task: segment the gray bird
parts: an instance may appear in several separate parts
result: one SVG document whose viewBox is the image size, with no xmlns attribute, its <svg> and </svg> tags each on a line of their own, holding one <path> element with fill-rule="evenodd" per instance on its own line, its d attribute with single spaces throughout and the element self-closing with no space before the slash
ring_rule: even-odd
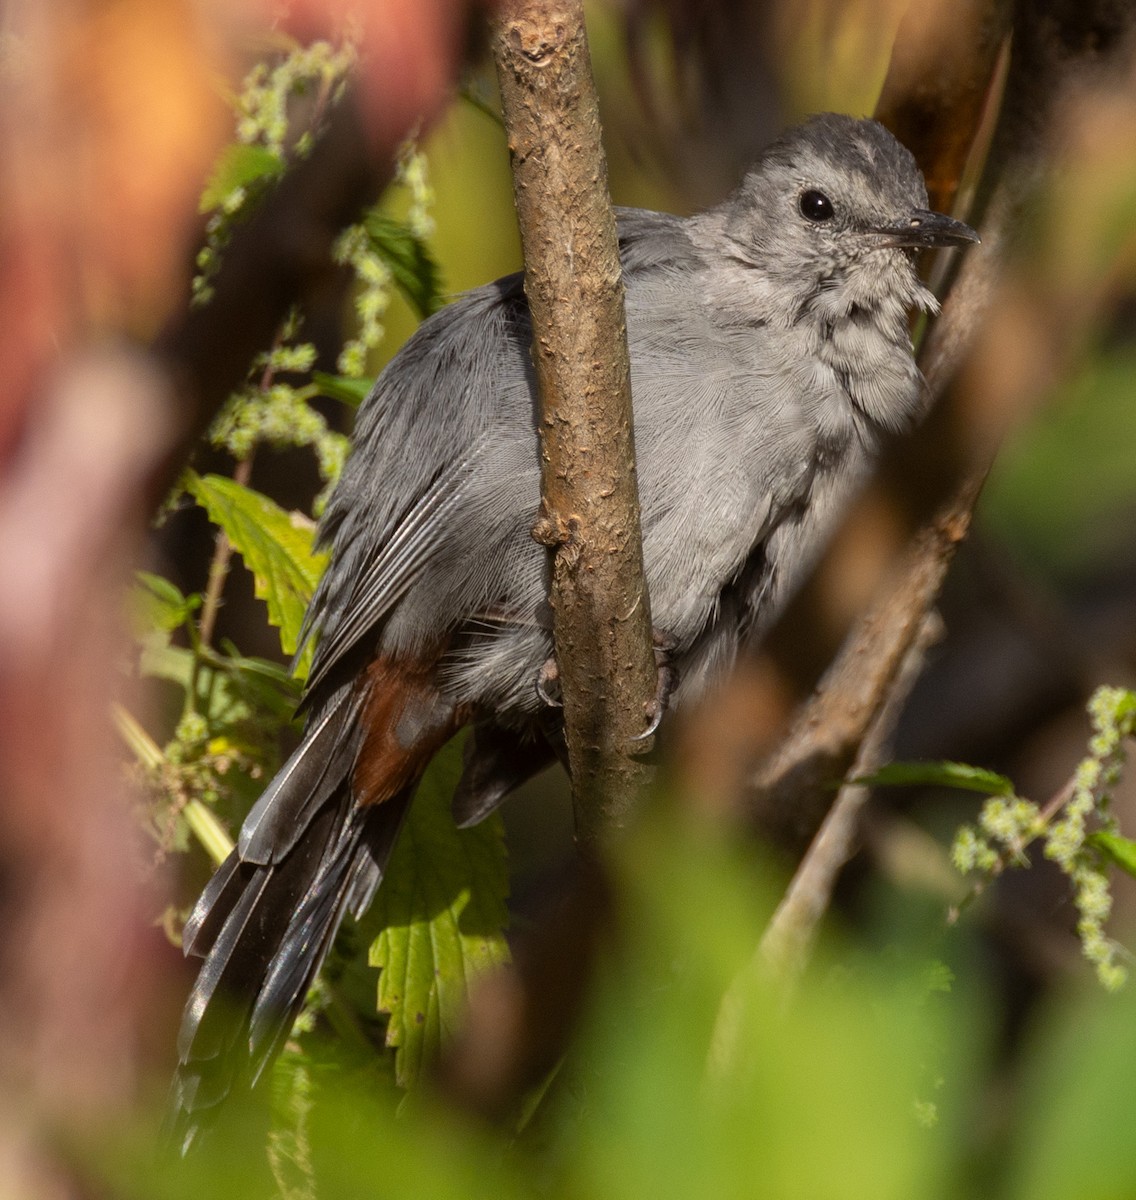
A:
<svg viewBox="0 0 1136 1200">
<path fill-rule="evenodd" d="M 305 697 L 307 720 L 303 741 L 248 815 L 236 848 L 202 894 L 185 928 L 185 951 L 205 958 L 182 1020 L 173 1126 L 184 1144 L 241 1073 L 254 1080 L 278 1050 L 344 914 L 364 911 L 375 891 L 417 781 L 433 753 L 462 725 L 473 725 L 453 812 L 461 825 L 478 820 L 555 755 L 558 720 L 537 685 L 553 649 L 548 608 L 549 560 L 530 534 L 541 498 L 531 328 L 520 274 L 470 292 L 424 322 L 378 380 L 358 416 L 353 450 L 320 527 L 332 560 L 307 613 L 307 634 L 318 639 Z M 926 388 L 912 358 L 908 313 L 937 307 L 912 265 L 915 250 L 977 241 L 970 227 L 928 209 L 924 182 L 911 154 L 876 122 L 829 114 L 816 117 L 772 143 L 728 200 L 689 219 L 633 209 L 618 213 L 631 368 L 645 564 L 654 623 L 666 640 L 678 681 L 672 703 L 688 704 L 728 671 L 740 648 L 766 629 L 815 559 L 833 523 L 870 467 L 883 434 L 907 427 L 925 407 Z"/>
</svg>

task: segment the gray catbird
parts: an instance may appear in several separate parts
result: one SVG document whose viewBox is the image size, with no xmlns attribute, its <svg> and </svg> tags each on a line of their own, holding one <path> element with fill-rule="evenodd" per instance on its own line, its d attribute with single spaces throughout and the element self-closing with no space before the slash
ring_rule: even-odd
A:
<svg viewBox="0 0 1136 1200">
<path fill-rule="evenodd" d="M 184 1142 L 241 1072 L 255 1078 L 278 1049 L 345 912 L 364 910 L 375 892 L 417 780 L 434 752 L 463 724 L 472 724 L 465 771 L 454 802 L 458 823 L 477 821 L 553 757 L 557 722 L 536 684 L 553 651 L 547 607 L 549 563 L 530 533 L 540 502 L 530 324 L 520 275 L 474 290 L 424 322 L 380 377 L 358 416 L 354 448 L 320 527 L 333 556 L 306 617 L 308 634 L 318 639 L 304 703 L 308 717 L 303 741 L 251 811 L 232 854 L 204 891 L 185 928 L 185 951 L 206 957 L 182 1021 L 174 1096 L 178 1134 Z M 967 225 L 928 210 L 924 182 L 911 154 L 876 122 L 823 114 L 772 144 L 726 202 L 689 219 L 630 209 L 619 213 L 646 568 L 653 616 L 677 671 L 676 705 L 688 702 L 728 669 L 741 645 L 765 629 L 817 554 L 834 519 L 862 480 L 883 434 L 907 426 L 924 406 L 925 386 L 913 361 L 907 315 L 936 307 L 912 266 L 914 251 L 977 240 Z"/>
</svg>

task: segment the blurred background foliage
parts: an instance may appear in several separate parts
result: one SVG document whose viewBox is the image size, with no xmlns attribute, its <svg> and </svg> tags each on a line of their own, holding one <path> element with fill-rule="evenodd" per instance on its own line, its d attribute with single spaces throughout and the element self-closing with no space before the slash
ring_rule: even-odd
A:
<svg viewBox="0 0 1136 1200">
<path fill-rule="evenodd" d="M 328 289 L 249 366 L 248 412 L 272 392 L 308 430 L 292 444 L 263 424 L 251 441 L 232 442 L 239 420 L 193 449 L 192 466 L 151 536 L 134 594 L 139 645 L 112 657 L 146 687 L 116 695 L 116 731 L 129 750 L 145 847 L 132 849 L 152 887 L 140 908 L 163 932 L 140 966 L 115 965 L 118 990 L 160 993 L 137 1003 L 137 1078 L 109 1083 L 104 1113 L 19 1071 L 0 1112 L 9 1194 L 160 1196 L 657 1196 L 987 1196 L 1052 1200 L 1136 1195 L 1136 1153 L 1127 1127 L 1136 1065 L 1132 987 L 1105 996 L 1081 960 L 1069 881 L 1035 850 L 971 893 L 949 865 L 951 837 L 980 807 L 942 772 L 875 790 L 855 858 L 841 876 L 826 934 L 806 973 L 788 985 L 763 970 L 759 943 L 794 861 L 789 847 L 766 844 L 728 795 L 778 735 L 904 542 L 912 516 L 885 486 L 869 492 L 807 599 L 809 608 L 715 706 L 675 727 L 658 799 L 615 858 L 612 912 L 571 1047 L 505 1114 L 470 1115 L 418 1054 L 458 1035 L 466 969 L 505 961 L 504 902 L 509 894 L 514 947 L 541 926 L 572 878 L 571 812 L 558 768 L 506 804 L 504 820 L 456 841 L 443 816 L 449 760 L 437 764 L 395 883 L 414 878 L 424 859 L 460 864 L 430 897 L 392 887 L 376 918 L 347 928 L 266 1090 L 235 1103 L 197 1153 L 177 1163 L 155 1138 L 186 974 L 174 947 L 184 913 L 290 743 L 297 684 L 284 667 L 319 563 L 311 556 L 312 519 L 359 395 L 337 358 L 376 270 L 385 296 L 364 376 L 383 368 L 422 317 L 427 269 L 443 298 L 520 268 L 507 150 L 477 13 L 454 5 L 444 16 L 473 30 L 467 64 L 441 100 L 379 204 L 380 229 L 355 246 L 356 284 Z M 945 637 L 931 650 L 893 741 L 898 758 L 953 759 L 1005 774 L 1019 794 L 1044 803 L 1072 777 L 1091 733 L 1084 702 L 1099 683 L 1131 684 L 1136 672 L 1136 327 L 1136 189 L 1131 188 L 1133 65 L 1119 54 L 1112 134 L 1035 200 L 1032 294 L 1053 323 L 1014 328 L 1011 300 L 1000 306 L 999 380 L 1029 397 L 992 417 L 957 406 L 953 418 L 980 442 L 991 427 L 1009 428 L 941 603 Z M 614 202 L 686 213 L 719 199 L 769 137 L 811 111 L 873 112 L 908 5 L 900 0 L 785 0 L 777 4 L 611 1 L 587 9 Z M 245 72 L 314 40 L 303 22 L 286 38 L 259 11 L 208 27 L 228 48 L 208 80 L 212 91 L 235 95 Z M 118 312 L 112 286 L 91 271 L 91 329 L 153 333 L 166 300 Z M 130 28 L 161 78 L 182 79 L 158 53 L 178 27 L 124 2 L 91 9 Z M 4 18 L 0 63 L 22 89 L 50 80 L 19 20 Z M 391 995 L 401 983 L 426 989 L 441 962 L 464 982 L 445 999 Z M 1110 930 L 1124 944 L 1136 894 L 1119 871 Z M 183 81 L 173 99 L 140 122 L 184 120 L 198 92 Z M 365 46 L 408 17 L 380 3 L 362 25 Z M 1131 832 L 1136 790 L 1123 776 L 1112 790 L 1112 815 Z M 419 97 L 410 59 L 389 75 L 390 94 Z M 1075 316 L 1086 321 L 1068 354 L 1043 355 Z M 431 954 L 402 978 L 389 965 L 426 941 Z M 98 962 L 96 936 L 70 958 L 48 939 L 51 960 Z M 965 457 L 944 437 L 930 448 L 950 472 Z M 103 1063 L 91 1033 L 71 1055 Z M 403 939 L 376 940 L 392 910 Z M 376 961 L 384 962 L 385 1009 L 378 1013 Z M 417 1004 L 430 1013 L 428 1038 L 413 1028 Z M 397 265 L 409 263 L 420 288 L 400 286 Z M 208 177 L 202 153 L 191 176 L 199 196 Z M 229 128 L 205 142 L 222 162 Z"/>
</svg>

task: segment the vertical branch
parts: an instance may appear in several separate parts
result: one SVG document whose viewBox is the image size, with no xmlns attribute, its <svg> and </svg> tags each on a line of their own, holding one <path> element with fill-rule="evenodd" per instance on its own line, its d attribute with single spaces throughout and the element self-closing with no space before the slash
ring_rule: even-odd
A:
<svg viewBox="0 0 1136 1200">
<path fill-rule="evenodd" d="M 633 441 L 629 367 L 616 230 L 609 197 L 581 0 L 508 0 L 500 8 L 494 46 L 514 174 L 514 190 L 525 260 L 525 287 L 533 324 L 533 355 L 540 400 L 542 511 L 533 536 L 554 550 L 551 601 L 578 838 L 586 845 L 625 820 L 649 769 L 631 756 L 632 738 L 647 726 L 647 707 L 656 689 L 649 606 L 644 576 Z"/>
</svg>

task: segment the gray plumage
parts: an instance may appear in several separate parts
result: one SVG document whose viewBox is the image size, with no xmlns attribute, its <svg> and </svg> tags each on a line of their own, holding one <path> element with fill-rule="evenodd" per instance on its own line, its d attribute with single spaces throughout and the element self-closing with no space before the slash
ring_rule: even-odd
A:
<svg viewBox="0 0 1136 1200">
<path fill-rule="evenodd" d="M 363 704 L 358 673 L 373 661 L 433 663 L 427 712 L 403 712 L 396 735 L 401 746 L 460 711 L 475 722 L 475 734 L 456 809 L 463 822 L 482 817 L 514 785 L 551 758 L 550 716 L 535 683 L 551 654 L 547 553 L 529 534 L 540 502 L 530 324 L 520 275 L 471 291 L 423 323 L 376 383 L 358 418 L 353 450 L 320 529 L 333 557 L 308 613 L 307 633 L 318 639 L 309 685 L 306 739 L 246 822 L 237 852 L 195 910 L 186 943 L 208 956 L 183 1026 L 181 1074 L 174 1094 L 186 1129 L 222 1088 L 201 1078 L 219 1052 L 194 1049 L 219 981 L 239 993 L 238 1027 L 254 1033 L 248 1057 L 259 1070 L 285 1029 L 346 908 L 364 907 L 379 879 L 409 794 L 369 809 L 352 784 Z M 744 642 L 760 635 L 804 576 L 887 432 L 905 428 L 924 408 L 925 388 L 912 358 L 908 313 L 937 307 L 914 271 L 912 249 L 975 240 L 968 227 L 927 211 L 926 191 L 913 157 L 875 122 L 824 114 L 775 142 L 724 204 L 688 219 L 633 210 L 619 212 L 645 562 L 654 624 L 668 638 L 678 679 L 674 703 L 687 703 L 723 675 Z M 304 892 L 280 885 L 286 911 L 264 917 L 246 980 L 237 960 L 252 901 L 303 859 Z"/>
<path fill-rule="evenodd" d="M 905 225 L 926 206 L 925 188 L 912 156 L 879 124 L 831 115 L 816 119 L 775 144 L 724 205 L 688 219 L 632 210 L 619 212 L 646 567 L 654 621 L 675 642 L 680 701 L 698 693 L 732 656 L 706 644 L 720 638 L 737 642 L 728 622 L 767 624 L 822 542 L 832 517 L 862 477 L 883 430 L 903 429 L 922 408 L 923 387 L 911 354 L 907 312 L 936 308 L 905 250 L 871 229 Z M 317 683 L 359 642 L 393 656 L 422 654 L 444 630 L 460 630 L 459 645 L 445 663 L 444 692 L 456 701 L 472 700 L 522 722 L 540 703 L 532 681 L 552 649 L 546 606 L 548 557 L 529 535 L 540 498 L 530 326 L 519 275 L 469 293 L 426 322 L 380 380 L 356 424 L 355 447 L 323 522 L 334 558 L 309 612 L 309 626 L 321 633 L 312 682 Z M 834 218 L 817 224 L 798 211 L 803 190 L 821 191 L 833 204 Z M 723 614 L 723 595 L 758 549 L 764 561 Z"/>
</svg>

